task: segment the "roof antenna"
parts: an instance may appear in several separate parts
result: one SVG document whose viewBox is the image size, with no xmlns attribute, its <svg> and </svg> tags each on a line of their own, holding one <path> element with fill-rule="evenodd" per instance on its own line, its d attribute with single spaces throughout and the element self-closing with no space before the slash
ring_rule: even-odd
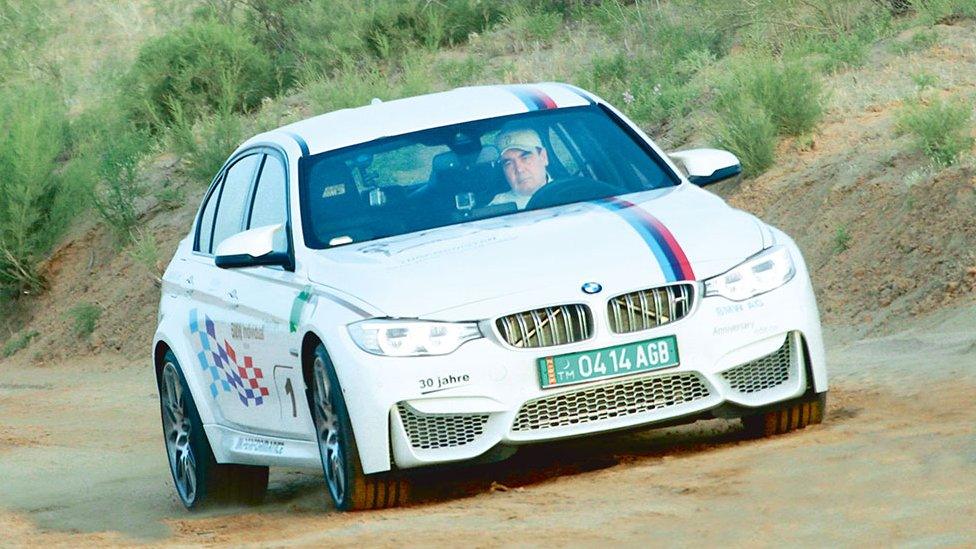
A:
<svg viewBox="0 0 976 549">
<path fill-rule="evenodd" d="M 374 97 L 370 102 L 371 105 L 375 105 L 379 104 L 383 102 L 380 98 L 376 97 Z"/>
</svg>

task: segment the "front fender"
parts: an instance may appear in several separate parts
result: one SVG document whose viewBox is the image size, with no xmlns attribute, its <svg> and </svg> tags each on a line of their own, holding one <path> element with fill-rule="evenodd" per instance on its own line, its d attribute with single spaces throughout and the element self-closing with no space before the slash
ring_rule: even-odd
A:
<svg viewBox="0 0 976 549">
<path fill-rule="evenodd" d="M 361 352 L 348 334 L 347 325 L 370 317 L 368 312 L 348 307 L 340 300 L 332 301 L 327 293 L 315 292 L 315 302 L 299 327 L 299 334 L 312 334 L 324 345 L 332 360 L 347 408 L 363 470 L 366 474 L 386 471 L 391 468 L 391 460 L 389 438 L 389 408 L 377 399 L 376 387 L 384 381 L 365 379 L 358 367 L 357 354 Z M 303 356 L 302 361 L 304 369 L 309 357 Z"/>
</svg>

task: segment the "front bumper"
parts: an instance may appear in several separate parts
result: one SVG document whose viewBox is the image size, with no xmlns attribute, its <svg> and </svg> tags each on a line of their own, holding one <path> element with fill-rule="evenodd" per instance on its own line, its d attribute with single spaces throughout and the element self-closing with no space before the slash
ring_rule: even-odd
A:
<svg viewBox="0 0 976 549">
<path fill-rule="evenodd" d="M 394 458 L 399 467 L 404 468 L 476 458 L 498 444 L 520 444 L 586 435 L 661 423 L 674 423 L 682 418 L 696 419 L 704 413 L 728 403 L 743 408 L 759 408 L 800 396 L 807 391 L 809 376 L 807 372 L 806 346 L 800 332 L 792 332 L 781 338 L 781 346 L 772 353 L 721 372 L 711 373 L 674 369 L 584 384 L 526 401 L 516 410 L 487 411 L 459 413 L 443 406 L 431 406 L 423 400 L 401 401 L 390 413 L 391 439 Z M 479 408 L 475 401 L 466 403 L 454 402 L 456 408 Z M 483 402 L 481 410 L 492 409 L 491 402 Z"/>
<path fill-rule="evenodd" d="M 783 287 L 739 304 L 718 297 L 700 298 L 689 316 L 677 322 L 631 334 L 615 334 L 606 328 L 606 319 L 595 314 L 596 331 L 592 339 L 556 348 L 512 349 L 491 336 L 468 343 L 449 356 L 402 359 L 365 355 L 350 342 L 331 349 L 346 397 L 365 472 L 376 472 L 395 467 L 406 468 L 473 459 L 499 445 L 516 445 L 690 419 L 717 408 L 759 408 L 801 396 L 810 388 L 818 392 L 826 391 L 826 374 L 818 313 L 807 276 L 798 276 Z M 640 341 L 668 335 L 676 335 L 682 363 L 672 368 L 569 386 L 541 389 L 536 364 L 537 357 Z M 590 307 L 596 313 L 603 309 L 599 297 Z M 355 372 L 342 367 L 346 360 L 355 361 Z"/>
</svg>

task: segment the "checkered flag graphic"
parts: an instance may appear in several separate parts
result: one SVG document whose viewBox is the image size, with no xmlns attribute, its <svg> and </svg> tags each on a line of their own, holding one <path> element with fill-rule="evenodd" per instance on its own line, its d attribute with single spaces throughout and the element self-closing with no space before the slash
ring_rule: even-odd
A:
<svg viewBox="0 0 976 549">
<path fill-rule="evenodd" d="M 229 342 L 219 343 L 216 334 L 214 321 L 204 314 L 202 326 L 197 312 L 194 308 L 190 313 L 189 328 L 191 335 L 196 336 L 200 344 L 197 356 L 202 369 L 209 374 L 211 380 L 210 387 L 211 394 L 215 399 L 220 392 L 235 392 L 244 406 L 261 406 L 269 394 L 269 389 L 261 385 L 263 378 L 263 371 L 254 365 L 252 357 L 242 355 L 240 363 L 236 352 Z"/>
</svg>

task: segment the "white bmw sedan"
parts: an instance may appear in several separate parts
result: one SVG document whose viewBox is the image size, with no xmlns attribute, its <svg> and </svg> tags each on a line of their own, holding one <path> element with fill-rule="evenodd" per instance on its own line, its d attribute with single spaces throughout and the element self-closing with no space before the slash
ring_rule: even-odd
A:
<svg viewBox="0 0 976 549">
<path fill-rule="evenodd" d="M 339 510 L 377 508 L 403 503 L 409 494 L 409 469 L 453 462 L 503 459 L 523 444 L 713 418 L 740 418 L 747 431 L 770 436 L 822 421 L 828 382 L 817 306 L 802 256 L 790 237 L 699 187 L 739 174 L 738 160 L 724 151 L 701 149 L 665 154 L 632 122 L 597 96 L 565 84 L 533 85 L 472 87 L 328 113 L 255 136 L 237 149 L 215 177 L 192 226 L 165 272 L 153 352 L 168 457 L 179 498 L 190 509 L 218 500 L 257 502 L 267 490 L 268 466 L 321 466 L 331 498 Z"/>
</svg>

